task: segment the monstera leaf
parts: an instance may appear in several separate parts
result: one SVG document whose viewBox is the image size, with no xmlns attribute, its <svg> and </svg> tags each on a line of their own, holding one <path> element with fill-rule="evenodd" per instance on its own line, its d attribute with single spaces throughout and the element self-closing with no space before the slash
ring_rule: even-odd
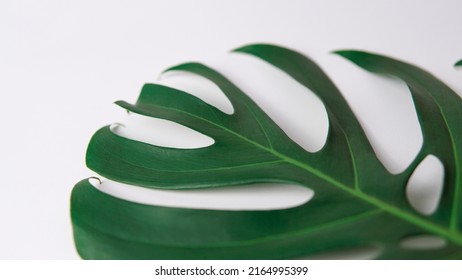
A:
<svg viewBox="0 0 462 280">
<path fill-rule="evenodd" d="M 85 259 L 269 259 L 298 258 L 336 249 L 370 245 L 380 247 L 379 259 L 462 258 L 462 125 L 462 102 L 460 97 L 447 86 L 430 74 L 412 65 L 380 55 L 357 51 L 339 51 L 335 53 L 374 73 L 394 76 L 403 80 L 409 88 L 416 108 L 424 140 L 421 150 L 406 170 L 399 174 L 390 174 L 378 159 L 356 117 L 335 85 L 313 61 L 294 51 L 276 46 L 259 44 L 242 47 L 234 51 L 257 57 L 275 66 L 318 95 L 324 104 L 329 118 L 329 132 L 326 144 L 319 152 L 309 153 L 288 137 L 256 103 L 225 77 L 207 66 L 197 63 L 180 64 L 165 71 L 185 71 L 204 77 L 217 85 L 230 100 L 234 108 L 234 114 L 227 114 L 193 96 L 179 90 L 156 84 L 145 84 L 135 105 L 119 100 L 116 104 L 129 111 L 146 116 L 173 121 L 212 137 L 216 142 L 211 146 L 194 149 L 177 149 L 156 146 L 124 138 L 113 133 L 108 126 L 96 132 L 89 143 L 86 159 L 88 167 L 103 176 L 116 181 L 150 188 L 169 189 L 185 189 L 212 188 L 262 182 L 285 182 L 309 187 L 315 191 L 314 198 L 301 206 L 281 210 L 247 211 L 203 210 L 142 205 L 117 198 L 104 193 L 92 186 L 87 179 L 78 183 L 72 192 L 71 211 L 75 242 L 79 254 Z M 415 210 L 406 198 L 406 185 L 417 166 L 430 154 L 436 156 L 445 167 L 444 186 L 436 212 L 426 216 Z M 402 239 L 429 235 L 445 240 L 445 247 L 429 250 L 415 250 L 402 245 Z"/>
</svg>

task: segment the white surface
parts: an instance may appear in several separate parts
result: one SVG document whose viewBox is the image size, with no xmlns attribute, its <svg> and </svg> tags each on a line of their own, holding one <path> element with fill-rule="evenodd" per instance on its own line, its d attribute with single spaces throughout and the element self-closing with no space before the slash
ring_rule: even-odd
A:
<svg viewBox="0 0 462 280">
<path fill-rule="evenodd" d="M 237 279 L 241 280 L 268 279 L 276 280 L 297 279 L 343 279 L 370 280 L 372 274 L 374 280 L 405 279 L 433 280 L 440 279 L 442 274 L 456 278 L 460 273 L 460 261 L 417 261 L 413 260 L 407 261 L 398 260 L 368 261 L 364 260 L 354 261 L 330 260 L 264 260 L 206 261 L 183 260 L 123 261 L 87 261 L 83 262 L 61 261 L 5 261 L 0 264 L 0 278 L 9 280 L 26 279 L 66 280 L 99 279 L 124 280 L 129 279 L 187 280 L 212 279 L 222 280 Z M 261 268 L 286 267 L 308 267 L 308 273 L 295 276 L 273 274 L 269 276 L 256 276 L 255 267 Z M 190 275 L 176 275 L 172 276 L 172 269 L 179 268 L 186 274 L 186 269 L 195 271 L 198 267 L 199 274 L 211 269 L 211 265 L 215 270 L 216 276 Z M 254 268 L 253 275 L 249 275 L 252 267 Z M 240 273 L 236 276 L 236 269 Z"/>
<path fill-rule="evenodd" d="M 345 96 L 358 116 L 380 157 L 391 171 L 399 172 L 411 161 L 420 146 L 421 138 L 415 114 L 405 88 L 400 82 L 367 73 L 329 52 L 337 49 L 356 48 L 390 55 L 413 63 L 429 70 L 458 91 L 462 92 L 462 72 L 453 69 L 452 64 L 462 57 L 461 18 L 462 2 L 458 1 L 236 1 L 62 1 L 38 1 L 2 0 L 0 4 L 0 89 L 3 103 L 1 112 L 3 136 L 0 141 L 1 168 L 3 180 L 0 190 L 0 259 L 72 259 L 77 257 L 73 244 L 69 212 L 70 191 L 76 182 L 92 174 L 84 165 L 85 148 L 92 134 L 103 125 L 125 120 L 125 112 L 111 103 L 117 99 L 135 102 L 143 83 L 155 81 L 161 70 L 178 63 L 195 60 L 209 64 L 227 75 L 254 98 L 288 133 L 309 150 L 317 150 L 322 144 L 324 127 L 322 119 L 323 110 L 309 94 L 285 92 L 289 82 L 272 68 L 252 58 L 226 52 L 233 48 L 253 42 L 270 42 L 296 49 L 314 59 L 330 76 Z"/>
<path fill-rule="evenodd" d="M 204 209 L 227 210 L 233 211 L 238 210 L 254 210 L 277 209 L 284 209 L 301 205 L 307 202 L 313 197 L 314 193 L 311 189 L 305 187 L 280 184 L 257 184 L 245 186 L 221 187 L 222 188 L 190 190 L 175 191 L 151 189 L 128 185 L 112 181 L 105 180 L 100 184 L 95 180 L 89 180 L 94 186 L 104 192 L 119 198 L 148 205 L 153 205 L 182 208 L 197 209 Z"/>
<path fill-rule="evenodd" d="M 416 168 L 407 183 L 406 192 L 407 197 L 411 205 L 422 214 L 429 215 L 436 211 L 440 200 L 443 188 L 445 173 L 444 166 L 440 160 L 433 155 L 427 155 Z"/>
</svg>

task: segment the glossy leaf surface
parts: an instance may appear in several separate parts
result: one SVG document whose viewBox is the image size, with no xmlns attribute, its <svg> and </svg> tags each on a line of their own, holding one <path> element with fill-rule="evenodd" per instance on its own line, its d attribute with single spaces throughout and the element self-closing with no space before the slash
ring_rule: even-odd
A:
<svg viewBox="0 0 462 280">
<path fill-rule="evenodd" d="M 124 138 L 113 133 L 107 126 L 94 133 L 87 150 L 87 166 L 104 177 L 117 181 L 149 188 L 176 189 L 206 188 L 264 182 L 285 182 L 309 187 L 315 191 L 315 197 L 304 205 L 285 210 L 243 211 L 198 210 L 143 205 L 115 198 L 96 189 L 86 180 L 79 182 L 72 192 L 71 210 L 76 246 L 82 258 L 95 259 L 265 259 L 298 258 L 333 250 L 373 245 L 380 248 L 379 259 L 462 258 L 462 185 L 461 181 L 462 151 L 462 102 L 459 96 L 431 74 L 414 66 L 391 58 L 359 51 L 340 51 L 336 53 L 367 70 L 379 74 L 392 75 L 405 81 L 411 92 L 422 129 L 424 144 L 417 157 L 404 172 L 396 175 L 390 174 L 379 161 L 357 119 L 340 92 L 324 72 L 313 61 L 294 51 L 277 46 L 260 44 L 238 48 L 235 52 L 252 55 L 275 66 L 315 93 L 325 105 L 329 119 L 329 133 L 326 144 L 319 152 L 309 153 L 294 142 L 244 93 L 228 79 L 216 71 L 200 63 L 188 63 L 172 67 L 166 71 L 186 71 L 203 77 L 218 85 L 234 106 L 234 113 L 229 115 L 185 92 L 161 85 L 149 84 L 144 86 L 135 105 L 119 100 L 116 104 L 129 111 L 146 116 L 170 120 L 212 137 L 216 141 L 212 146 L 195 149 L 178 149 L 155 146 Z M 444 187 L 439 205 L 433 214 L 426 216 L 414 210 L 406 198 L 406 185 L 415 168 L 429 154 L 436 156 L 445 166 Z M 429 250 L 417 250 L 403 247 L 400 242 L 407 237 L 430 235 L 445 239 L 445 247 Z"/>
</svg>

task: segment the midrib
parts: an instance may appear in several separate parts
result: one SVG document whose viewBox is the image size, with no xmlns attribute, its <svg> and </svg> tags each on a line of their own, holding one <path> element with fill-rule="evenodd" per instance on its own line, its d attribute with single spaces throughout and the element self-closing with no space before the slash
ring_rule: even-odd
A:
<svg viewBox="0 0 462 280">
<path fill-rule="evenodd" d="M 161 106 L 157 105 L 157 106 L 167 108 L 167 109 L 183 113 L 211 124 L 222 129 L 238 138 L 272 154 L 289 163 L 309 172 L 342 190 L 390 214 L 406 221 L 430 232 L 440 235 L 457 244 L 462 246 L 462 235 L 457 232 L 428 221 L 414 214 L 402 210 L 394 206 L 384 202 L 374 197 L 368 195 L 358 190 L 340 182 L 326 174 L 306 164 L 280 153 L 273 149 L 264 146 L 250 139 L 223 126 L 191 113 L 174 108 Z"/>
<path fill-rule="evenodd" d="M 330 183 L 340 189 L 390 214 L 433 233 L 446 237 L 449 240 L 459 245 L 462 245 L 462 235 L 461 235 L 454 231 L 428 221 L 416 215 L 409 213 L 398 208 L 366 194 L 355 188 L 352 188 L 342 183 L 320 171 L 306 164 L 280 153 L 273 149 L 264 146 L 220 125 L 214 124 L 237 137 L 255 146 L 272 154 L 293 165 L 305 170 Z"/>
</svg>

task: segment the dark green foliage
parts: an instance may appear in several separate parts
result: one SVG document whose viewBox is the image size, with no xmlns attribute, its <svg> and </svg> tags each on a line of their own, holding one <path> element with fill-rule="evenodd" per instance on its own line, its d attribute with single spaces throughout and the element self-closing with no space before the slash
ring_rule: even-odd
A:
<svg viewBox="0 0 462 280">
<path fill-rule="evenodd" d="M 396 175 L 390 174 L 379 161 L 358 121 L 338 89 L 314 62 L 297 52 L 276 46 L 259 44 L 242 47 L 234 51 L 255 56 L 277 67 L 319 96 L 326 108 L 329 119 L 329 134 L 326 144 L 319 152 L 309 153 L 295 143 L 244 93 L 224 76 L 207 66 L 197 63 L 189 63 L 172 67 L 166 71 L 186 71 L 205 77 L 217 85 L 231 101 L 235 112 L 229 115 L 187 93 L 160 85 L 150 84 L 145 85 L 135 105 L 119 100 L 116 104 L 134 113 L 176 122 L 212 137 L 216 142 L 209 147 L 194 149 L 178 149 L 155 146 L 120 137 L 105 127 L 95 133 L 89 144 L 86 159 L 88 167 L 105 177 L 117 181 L 150 188 L 175 189 L 207 188 L 263 182 L 285 182 L 307 186 L 315 191 L 315 197 L 304 205 L 286 210 L 237 211 L 196 210 L 142 205 L 112 197 L 96 189 L 86 180 L 79 182 L 72 191 L 71 212 L 76 245 L 81 257 L 88 259 L 269 259 L 296 258 L 331 250 L 374 244 L 382 249 L 378 259 L 420 259 L 461 258 L 462 249 L 462 125 L 462 100 L 456 93 L 429 73 L 409 64 L 383 56 L 359 51 L 339 51 L 335 53 L 374 73 L 394 76 L 403 80 L 410 89 L 422 129 L 424 144 L 416 158 L 404 172 Z M 419 213 L 408 203 L 405 193 L 406 184 L 418 164 L 429 154 L 439 157 L 445 168 L 444 186 L 438 209 L 428 217 Z M 403 248 L 399 244 L 404 237 L 434 234 L 448 241 L 444 248 L 422 251 Z"/>
</svg>

